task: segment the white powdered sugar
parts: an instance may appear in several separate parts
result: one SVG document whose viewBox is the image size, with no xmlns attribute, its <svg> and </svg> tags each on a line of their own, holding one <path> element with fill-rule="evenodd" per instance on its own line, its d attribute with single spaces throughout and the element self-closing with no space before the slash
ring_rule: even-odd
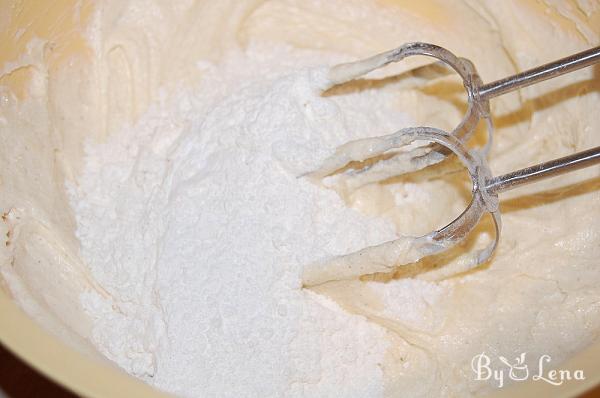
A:
<svg viewBox="0 0 600 398">
<path fill-rule="evenodd" d="M 369 217 L 349 208 L 335 192 L 316 185 L 302 176 L 316 167 L 338 145 L 355 138 L 389 133 L 406 124 L 406 117 L 393 108 L 392 94 L 370 88 L 335 96 L 321 96 L 328 68 L 315 66 L 337 62 L 339 57 L 281 47 L 250 46 L 247 50 L 231 52 L 220 64 L 199 64 L 203 79 L 199 87 L 182 89 L 158 102 L 134 125 L 113 134 L 104 144 L 88 145 L 85 169 L 76 186 L 69 189 L 76 214 L 82 255 L 104 292 L 92 291 L 81 298 L 94 321 L 93 340 L 100 350 L 123 368 L 162 389 L 185 396 L 317 396 L 371 397 L 383 394 L 381 364 L 387 348 L 385 330 L 362 317 L 349 314 L 324 297 L 301 288 L 300 275 L 303 265 L 328 256 L 343 254 L 395 238 L 394 226 L 389 221 Z"/>
</svg>

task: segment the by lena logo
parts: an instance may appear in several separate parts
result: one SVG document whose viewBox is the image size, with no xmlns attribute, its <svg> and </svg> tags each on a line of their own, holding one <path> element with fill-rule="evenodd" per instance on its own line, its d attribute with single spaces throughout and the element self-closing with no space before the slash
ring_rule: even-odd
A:
<svg viewBox="0 0 600 398">
<path fill-rule="evenodd" d="M 491 367 L 491 359 L 485 352 L 474 356 L 471 362 L 472 369 L 475 374 L 475 380 L 484 381 L 494 380 L 500 388 L 503 387 L 506 381 L 510 380 L 518 382 L 527 380 L 542 381 L 557 386 L 562 385 L 565 381 L 574 380 L 585 380 L 585 376 L 583 370 L 557 370 L 555 369 L 547 370 L 552 359 L 550 355 L 545 354 L 540 356 L 537 361 L 538 368 L 535 372 L 531 372 L 526 361 L 526 353 L 522 353 L 512 361 L 502 356 L 497 357 L 501 364 L 499 367 Z"/>
</svg>

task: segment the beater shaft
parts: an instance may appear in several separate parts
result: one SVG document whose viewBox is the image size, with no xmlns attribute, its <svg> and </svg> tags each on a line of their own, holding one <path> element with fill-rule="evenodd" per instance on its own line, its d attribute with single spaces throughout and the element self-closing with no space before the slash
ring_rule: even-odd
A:
<svg viewBox="0 0 600 398">
<path fill-rule="evenodd" d="M 600 164 L 600 146 L 557 159 L 495 177 L 489 180 L 486 186 L 486 190 L 490 192 L 497 193 L 505 191 L 532 182 L 588 167 L 596 164 Z"/>
<path fill-rule="evenodd" d="M 539 66 L 515 75 L 504 78 L 481 86 L 479 90 L 479 97 L 482 99 L 490 99 L 515 90 L 549 79 L 580 69 L 594 64 L 600 61 L 600 46 L 598 46 L 544 65 Z"/>
</svg>

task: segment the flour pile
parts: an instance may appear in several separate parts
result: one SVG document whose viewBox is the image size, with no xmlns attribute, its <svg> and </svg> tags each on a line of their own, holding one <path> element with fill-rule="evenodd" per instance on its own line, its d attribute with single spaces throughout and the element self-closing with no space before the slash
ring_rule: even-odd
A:
<svg viewBox="0 0 600 398">
<path fill-rule="evenodd" d="M 248 50 L 231 52 L 220 64 L 198 64 L 204 77 L 199 88 L 178 90 L 176 95 L 160 100 L 139 122 L 110 137 L 106 143 L 87 146 L 86 166 L 77 187 L 70 187 L 71 201 L 76 213 L 82 255 L 106 294 L 84 294 L 84 305 L 95 321 L 93 340 L 103 353 L 128 371 L 165 390 L 187 396 L 379 396 L 383 391 L 381 364 L 388 345 L 383 328 L 342 310 L 333 301 L 301 289 L 300 274 L 303 265 L 325 257 L 343 254 L 396 238 L 392 222 L 366 216 L 348 207 L 335 192 L 319 187 L 301 176 L 317 167 L 336 146 L 355 138 L 389 133 L 408 123 L 407 117 L 393 109 L 392 93 L 374 89 L 333 97 L 321 96 L 328 69 L 315 66 L 340 61 L 337 57 L 280 47 L 249 46 Z"/>
</svg>

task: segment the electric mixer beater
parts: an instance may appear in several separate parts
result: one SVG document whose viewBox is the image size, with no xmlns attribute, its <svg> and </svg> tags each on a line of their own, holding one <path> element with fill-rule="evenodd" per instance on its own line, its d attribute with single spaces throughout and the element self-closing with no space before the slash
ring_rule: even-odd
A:
<svg viewBox="0 0 600 398">
<path fill-rule="evenodd" d="M 343 170 L 337 177 L 337 183 L 352 188 L 384 180 L 402 174 L 419 170 L 442 161 L 450 154 L 455 154 L 468 171 L 472 184 L 472 200 L 463 213 L 445 227 L 419 237 L 404 236 L 392 241 L 365 248 L 356 252 L 328 259 L 306 266 L 303 273 L 304 286 L 311 286 L 334 280 L 352 279 L 364 275 L 382 272 L 389 272 L 398 266 L 415 262 L 424 257 L 442 252 L 462 241 L 473 229 L 485 213 L 490 213 L 495 224 L 495 238 L 489 245 L 471 256 L 470 267 L 476 266 L 488 260 L 497 246 L 501 229 L 498 194 L 518 186 L 600 163 L 600 146 L 571 155 L 495 177 L 491 174 L 485 157 L 492 143 L 493 123 L 490 115 L 489 100 L 500 95 L 600 62 L 600 47 L 596 47 L 488 84 L 484 85 L 470 60 L 458 57 L 442 47 L 425 43 L 409 43 L 401 47 L 360 61 L 333 66 L 329 76 L 334 85 L 345 83 L 386 65 L 414 55 L 423 55 L 436 58 L 459 74 L 468 95 L 468 108 L 461 122 L 450 132 L 430 127 L 415 127 L 402 129 L 390 135 L 356 140 L 340 146 L 310 177 L 319 180 Z M 488 140 L 484 148 L 467 148 L 466 143 L 481 120 L 487 123 Z M 370 159 L 376 159 L 368 165 L 357 170 L 346 167 L 353 162 L 363 162 Z M 408 146 L 418 140 L 432 143 L 425 146 Z"/>
</svg>

